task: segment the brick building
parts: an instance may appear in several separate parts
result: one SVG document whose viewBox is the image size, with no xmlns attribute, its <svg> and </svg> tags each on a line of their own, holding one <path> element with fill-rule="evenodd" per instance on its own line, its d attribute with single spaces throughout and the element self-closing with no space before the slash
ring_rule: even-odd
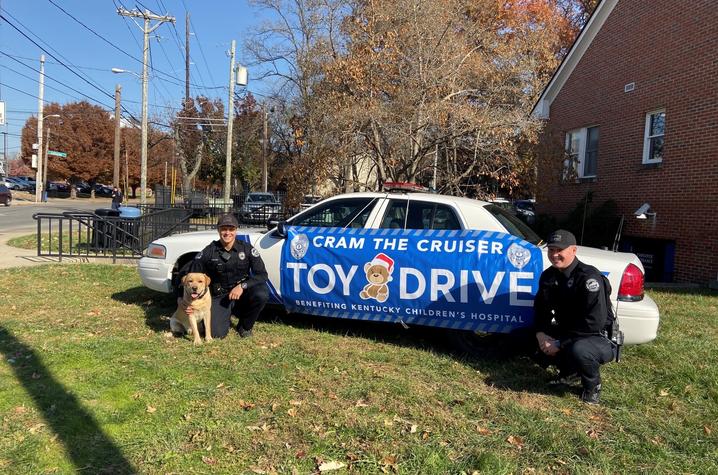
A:
<svg viewBox="0 0 718 475">
<path fill-rule="evenodd" d="M 602 0 L 537 102 L 532 115 L 546 121 L 538 170 L 540 188 L 537 193 L 538 212 L 562 218 L 587 196 L 591 196 L 590 207 L 610 199 L 616 202 L 619 216 L 624 218 L 619 249 L 637 253 L 646 267 L 646 280 L 707 283 L 718 279 L 718 8 L 715 0 Z"/>
</svg>

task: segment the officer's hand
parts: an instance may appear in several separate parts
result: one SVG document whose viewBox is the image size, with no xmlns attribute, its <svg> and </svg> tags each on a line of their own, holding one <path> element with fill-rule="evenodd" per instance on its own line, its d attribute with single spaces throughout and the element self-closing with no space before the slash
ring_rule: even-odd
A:
<svg viewBox="0 0 718 475">
<path fill-rule="evenodd" d="M 186 308 L 185 306 L 185 311 L 186 315 L 191 316 L 193 313 L 193 307 L 189 305 Z"/>
<path fill-rule="evenodd" d="M 241 295 L 243 294 L 243 290 L 241 286 L 242 285 L 237 285 L 230 291 L 229 295 L 229 299 L 232 300 L 236 300 L 240 299 Z"/>
<path fill-rule="evenodd" d="M 554 356 L 559 352 L 559 348 L 556 343 L 554 339 L 548 335 L 542 332 L 537 332 L 536 336 L 538 343 L 539 349 L 545 354 L 549 356 Z"/>
</svg>

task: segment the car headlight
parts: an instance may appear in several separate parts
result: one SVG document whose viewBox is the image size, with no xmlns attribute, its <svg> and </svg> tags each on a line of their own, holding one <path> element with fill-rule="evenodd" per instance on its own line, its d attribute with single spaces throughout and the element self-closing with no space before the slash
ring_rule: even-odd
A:
<svg viewBox="0 0 718 475">
<path fill-rule="evenodd" d="M 164 259 L 166 256 L 166 250 L 165 246 L 158 244 L 151 243 L 146 250 L 145 255 L 152 258 Z"/>
</svg>

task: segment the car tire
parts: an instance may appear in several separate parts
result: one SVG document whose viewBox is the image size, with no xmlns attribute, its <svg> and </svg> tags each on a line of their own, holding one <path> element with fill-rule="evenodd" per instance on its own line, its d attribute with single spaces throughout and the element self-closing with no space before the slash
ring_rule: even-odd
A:
<svg viewBox="0 0 718 475">
<path fill-rule="evenodd" d="M 7 198 L 4 203 L 4 204 L 6 207 L 10 206 L 10 204 L 12 200 L 11 198 Z"/>
</svg>

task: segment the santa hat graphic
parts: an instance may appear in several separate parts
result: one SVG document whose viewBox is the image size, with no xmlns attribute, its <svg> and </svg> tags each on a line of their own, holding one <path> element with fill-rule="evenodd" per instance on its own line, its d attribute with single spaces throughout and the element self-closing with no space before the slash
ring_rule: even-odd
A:
<svg viewBox="0 0 718 475">
<path fill-rule="evenodd" d="M 394 260 L 385 254 L 381 253 L 374 257 L 374 258 L 371 262 L 372 266 L 376 265 L 380 265 L 386 267 L 389 273 L 392 273 L 394 264 Z"/>
</svg>

